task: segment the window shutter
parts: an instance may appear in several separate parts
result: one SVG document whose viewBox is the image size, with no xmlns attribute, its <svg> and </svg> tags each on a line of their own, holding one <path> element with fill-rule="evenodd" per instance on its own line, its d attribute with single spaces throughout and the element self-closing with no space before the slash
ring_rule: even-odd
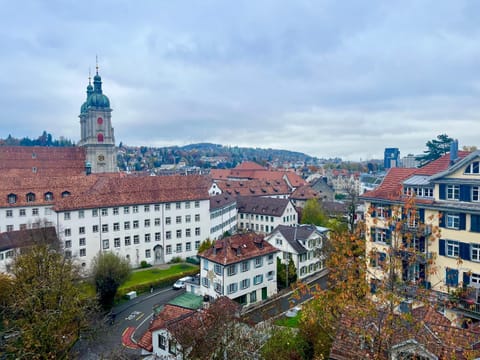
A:
<svg viewBox="0 0 480 360">
<path fill-rule="evenodd" d="M 370 231 L 371 237 L 371 241 L 375 241 L 375 227 L 371 227 Z"/>
<path fill-rule="evenodd" d="M 445 198 L 446 200 L 446 185 L 444 184 L 439 184 L 439 198 L 444 200 Z"/>
<path fill-rule="evenodd" d="M 445 283 L 450 286 L 457 287 L 458 285 L 458 270 L 456 269 L 448 268 L 447 266 L 446 271 L 446 276 Z"/>
<path fill-rule="evenodd" d="M 463 272 L 463 285 L 466 286 L 470 284 L 470 276 L 468 272 Z"/>
<path fill-rule="evenodd" d="M 420 222 L 423 223 L 425 222 L 425 209 L 420 208 L 419 210 L 418 208 L 419 218 Z"/>
<path fill-rule="evenodd" d="M 460 258 L 466 260 L 470 261 L 470 244 L 468 243 L 459 242 L 459 252 Z"/>
<path fill-rule="evenodd" d="M 376 204 L 372 203 L 370 204 L 372 205 L 370 205 L 373 210 L 371 213 L 371 217 L 376 217 L 376 213 L 375 208 L 376 208 Z"/>
<path fill-rule="evenodd" d="M 459 216 L 459 230 L 465 230 L 466 228 L 466 214 L 464 213 L 460 213 Z"/>
<path fill-rule="evenodd" d="M 471 214 L 470 217 L 471 221 L 471 226 L 470 231 L 475 232 L 480 232 L 480 217 L 479 215 L 475 215 Z"/>
<path fill-rule="evenodd" d="M 384 264 L 386 260 L 386 253 L 380 252 L 379 251 L 378 256 L 379 262 L 382 264 Z"/>
<path fill-rule="evenodd" d="M 439 239 L 439 255 L 441 256 L 445 256 L 446 246 L 445 240 L 443 239 Z"/>
<path fill-rule="evenodd" d="M 470 197 L 471 193 L 471 187 L 468 185 L 460 185 L 460 201 L 470 202 L 471 201 Z"/>
<path fill-rule="evenodd" d="M 444 212 L 440 213 L 439 226 L 443 228 L 445 228 L 445 221 L 446 213 L 442 213 Z"/>
</svg>

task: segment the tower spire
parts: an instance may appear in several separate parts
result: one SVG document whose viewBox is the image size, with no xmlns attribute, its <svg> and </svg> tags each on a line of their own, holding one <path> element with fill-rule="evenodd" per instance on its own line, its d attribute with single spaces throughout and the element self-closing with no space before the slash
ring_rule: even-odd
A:
<svg viewBox="0 0 480 360">
<path fill-rule="evenodd" d="M 98 75 L 99 66 L 98 65 L 98 55 L 96 55 L 96 75 Z"/>
<path fill-rule="evenodd" d="M 89 66 L 89 74 L 88 79 L 89 81 L 89 85 L 91 85 L 91 69 Z"/>
</svg>

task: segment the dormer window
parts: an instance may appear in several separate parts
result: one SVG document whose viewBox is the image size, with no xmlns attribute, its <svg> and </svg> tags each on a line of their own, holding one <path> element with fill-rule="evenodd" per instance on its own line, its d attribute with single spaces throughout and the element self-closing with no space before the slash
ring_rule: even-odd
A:
<svg viewBox="0 0 480 360">
<path fill-rule="evenodd" d="M 63 193 L 62 191 L 61 197 L 64 198 L 69 196 L 72 194 L 68 191 L 64 191 Z"/>
<path fill-rule="evenodd" d="M 35 200 L 35 194 L 31 192 L 29 193 L 27 193 L 26 196 L 26 201 L 29 202 L 34 202 Z"/>
<path fill-rule="evenodd" d="M 9 194 L 7 197 L 8 203 L 11 204 L 15 204 L 17 201 L 17 195 L 15 194 Z"/>
<path fill-rule="evenodd" d="M 475 161 L 473 162 L 467 166 L 465 170 L 465 174 L 480 174 L 480 161 Z"/>
<path fill-rule="evenodd" d="M 45 202 L 46 201 L 52 201 L 53 199 L 53 193 L 51 192 L 46 192 L 44 195 Z"/>
</svg>

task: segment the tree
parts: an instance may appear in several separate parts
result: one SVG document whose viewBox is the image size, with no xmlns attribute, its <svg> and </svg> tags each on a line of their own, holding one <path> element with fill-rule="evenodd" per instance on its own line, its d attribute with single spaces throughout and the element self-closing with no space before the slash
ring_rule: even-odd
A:
<svg viewBox="0 0 480 360">
<path fill-rule="evenodd" d="M 88 302 L 84 297 L 79 287 L 79 275 L 78 270 L 70 259 L 64 257 L 61 251 L 58 251 L 58 243 L 54 244 L 41 237 L 46 233 L 43 229 L 30 233 L 35 235 L 36 245 L 23 248 L 14 258 L 11 268 L 12 278 L 3 278 L 0 282 L 2 291 L 9 290 L 8 301 L 2 297 L 3 333 L 10 335 L 0 352 L 3 351 L 10 356 L 20 359 L 49 359 L 66 357 L 67 351 L 77 339 L 81 328 L 85 323 L 87 316 Z"/>
<path fill-rule="evenodd" d="M 113 304 L 115 296 L 119 286 L 127 280 L 131 271 L 130 265 L 127 259 L 122 258 L 111 252 L 99 252 L 92 261 L 91 268 L 92 275 L 95 285 L 100 305 L 105 309 L 110 309 Z"/>
<path fill-rule="evenodd" d="M 201 243 L 198 249 L 198 253 L 201 253 L 206 250 L 210 248 L 214 245 L 214 241 L 209 238 L 208 238 L 201 242 Z"/>
<path fill-rule="evenodd" d="M 419 156 L 414 159 L 420 162 L 421 166 L 425 165 L 430 162 L 439 158 L 443 155 L 449 152 L 450 148 L 450 144 L 454 141 L 446 134 L 439 134 L 436 139 L 429 140 L 426 144 L 428 150 L 424 150 L 424 155 Z"/>
<path fill-rule="evenodd" d="M 302 215 L 301 222 L 303 224 L 311 224 L 319 226 L 326 226 L 328 220 L 321 206 L 320 202 L 316 199 L 308 199 L 302 211 Z"/>
<path fill-rule="evenodd" d="M 297 279 L 297 272 L 296 267 L 292 259 L 289 259 L 288 266 L 288 281 L 287 278 L 287 265 L 281 261 L 281 259 L 277 257 L 277 288 L 284 288 L 294 284 Z"/>
<path fill-rule="evenodd" d="M 280 327 L 273 330 L 268 340 L 261 348 L 261 354 L 264 359 L 291 360 L 311 359 L 309 352 L 309 345 L 302 335 L 290 328 L 286 327 Z"/>
</svg>

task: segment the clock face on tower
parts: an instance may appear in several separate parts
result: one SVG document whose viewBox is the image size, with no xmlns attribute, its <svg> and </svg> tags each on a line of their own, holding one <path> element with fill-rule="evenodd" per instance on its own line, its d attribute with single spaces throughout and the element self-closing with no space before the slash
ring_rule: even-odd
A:
<svg viewBox="0 0 480 360">
<path fill-rule="evenodd" d="M 98 161 L 102 162 L 106 159 L 105 158 L 103 154 L 101 154 L 97 156 L 98 160 Z"/>
</svg>

